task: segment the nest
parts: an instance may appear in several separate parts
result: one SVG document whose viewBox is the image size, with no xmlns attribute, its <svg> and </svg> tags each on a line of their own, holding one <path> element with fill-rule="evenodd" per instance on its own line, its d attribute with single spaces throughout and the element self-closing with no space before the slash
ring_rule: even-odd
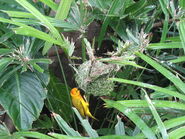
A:
<svg viewBox="0 0 185 139">
<path fill-rule="evenodd" d="M 87 94 L 92 94 L 95 96 L 111 95 L 110 94 L 114 88 L 114 84 L 112 81 L 108 80 L 108 78 L 113 77 L 115 72 L 118 68 L 116 65 L 112 64 L 105 64 L 102 62 L 94 60 L 95 61 L 93 61 L 90 60 L 85 62 L 79 66 L 77 72 L 76 77 L 75 79 L 80 88 L 84 90 Z"/>
</svg>

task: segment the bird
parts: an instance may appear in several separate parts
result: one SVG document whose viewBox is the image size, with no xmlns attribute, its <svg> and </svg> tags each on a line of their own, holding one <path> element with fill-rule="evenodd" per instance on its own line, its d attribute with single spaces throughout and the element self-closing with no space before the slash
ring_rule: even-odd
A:
<svg viewBox="0 0 185 139">
<path fill-rule="evenodd" d="M 75 88 L 71 89 L 70 93 L 72 101 L 73 106 L 78 110 L 82 117 L 86 117 L 87 116 L 92 118 L 96 120 L 97 120 L 91 113 L 89 110 L 89 103 L 81 96 L 80 91 L 78 88 Z"/>
</svg>

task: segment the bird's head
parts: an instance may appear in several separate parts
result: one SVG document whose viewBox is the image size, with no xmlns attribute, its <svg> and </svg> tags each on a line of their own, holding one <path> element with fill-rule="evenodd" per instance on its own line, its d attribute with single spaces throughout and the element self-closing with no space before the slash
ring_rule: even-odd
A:
<svg viewBox="0 0 185 139">
<path fill-rule="evenodd" d="M 80 90 L 79 92 L 78 88 L 73 88 L 70 92 L 71 96 L 79 96 L 80 94 Z"/>
</svg>

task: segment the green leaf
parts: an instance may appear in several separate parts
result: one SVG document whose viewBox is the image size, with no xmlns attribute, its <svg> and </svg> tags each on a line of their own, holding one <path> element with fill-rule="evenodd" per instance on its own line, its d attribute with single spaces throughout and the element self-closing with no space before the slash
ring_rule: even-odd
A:
<svg viewBox="0 0 185 139">
<path fill-rule="evenodd" d="M 146 88 L 152 89 L 159 92 L 170 95 L 175 97 L 179 97 L 177 98 L 185 100 L 185 95 L 178 93 L 180 92 L 172 91 L 168 89 L 153 85 L 141 82 L 134 81 L 128 80 L 117 78 L 110 78 L 110 80 L 119 82 L 124 83 L 135 85 L 140 86 Z"/>
<path fill-rule="evenodd" d="M 185 116 L 181 116 L 183 117 L 179 117 L 164 121 L 164 124 L 167 130 L 170 129 L 175 128 L 173 129 L 177 129 L 174 127 L 179 127 L 185 123 Z M 155 127 L 152 127 L 152 131 L 158 131 L 158 127 L 157 126 L 153 126 Z M 142 134 L 140 134 L 135 137 L 137 138 L 144 138 L 144 135 Z M 170 132 L 169 135 L 170 137 Z"/>
<path fill-rule="evenodd" d="M 0 77 L 0 87 L 2 87 L 2 86 L 14 73 L 20 69 L 21 69 L 22 66 L 20 65 L 16 67 L 15 66 L 11 67 L 12 66 L 8 66 L 6 72 L 2 73 L 4 72 L 1 72 Z"/>
<path fill-rule="evenodd" d="M 38 0 L 40 1 L 47 5 L 49 7 L 53 10 L 56 11 L 58 9 L 58 5 L 54 2 L 51 0 Z"/>
<path fill-rule="evenodd" d="M 125 131 L 124 124 L 121 120 L 122 119 L 118 116 L 117 115 L 117 120 L 118 120 L 117 124 L 115 126 L 115 134 L 118 135 L 125 135 Z"/>
<path fill-rule="evenodd" d="M 59 45 L 67 55 L 70 55 L 70 52 L 69 52 L 72 46 L 73 48 L 73 46 L 68 44 L 68 40 L 65 39 L 63 35 L 61 35 L 57 29 L 51 24 L 47 18 L 34 7 L 29 3 L 25 0 L 16 0 L 16 1 L 32 14 L 39 20 L 43 23 L 42 24 L 48 28 L 51 34 L 52 38 L 54 38 L 57 42 L 58 40 L 60 44 Z M 49 44 L 47 45 L 47 51 L 46 49 L 45 47 L 43 54 L 45 54 L 46 53 L 49 48 L 50 45 L 51 47 L 51 44 Z"/>
<path fill-rule="evenodd" d="M 182 9 L 183 7 L 183 11 L 185 8 L 185 4 L 184 0 L 179 0 L 179 4 Z"/>
<path fill-rule="evenodd" d="M 0 137 L 4 139 L 10 139 L 11 137 L 10 138 L 11 135 L 8 129 L 4 124 L 4 126 L 0 124 Z"/>
<path fill-rule="evenodd" d="M 152 104 L 157 108 L 169 108 L 174 109 L 185 110 L 185 104 L 173 101 L 157 100 L 152 100 Z M 116 101 L 123 105 L 129 108 L 133 108 L 131 109 L 138 108 L 144 108 L 148 107 L 147 102 L 144 100 L 126 100 L 122 101 Z"/>
<path fill-rule="evenodd" d="M 38 63 L 51 64 L 52 63 L 51 59 L 41 58 L 37 59 L 32 59 L 27 63 Z"/>
<path fill-rule="evenodd" d="M 168 139 L 168 135 L 166 130 L 166 126 L 165 128 L 164 124 L 161 119 L 154 106 L 152 102 L 148 96 L 146 92 L 145 93 L 145 97 L 147 101 L 149 107 L 154 117 L 156 122 L 157 122 L 158 128 L 160 131 L 162 135 L 163 139 Z"/>
<path fill-rule="evenodd" d="M 31 129 L 32 125 L 32 122 L 38 118 L 42 109 L 44 104 L 44 100 L 46 97 L 46 93 L 40 82 L 35 74 L 30 72 L 25 72 L 21 74 L 17 72 L 16 71 L 3 86 L 0 90 L 1 97 L 0 98 L 0 102 L 1 104 L 7 112 L 13 121 L 13 122 L 18 130 L 27 130 Z"/>
<path fill-rule="evenodd" d="M 102 136 L 95 139 L 136 139 L 136 137 L 134 136 L 128 136 L 124 135 L 120 136 L 116 135 L 110 135 L 106 136 Z M 142 139 L 144 138 L 137 137 L 137 139 Z"/>
<path fill-rule="evenodd" d="M 99 61 L 106 62 L 119 65 L 123 66 L 128 65 L 138 68 L 140 68 L 144 69 L 145 68 L 137 64 L 133 61 L 130 61 L 123 58 L 122 60 L 116 60 L 109 58 L 102 58 L 104 59 L 99 59 Z"/>
<path fill-rule="evenodd" d="M 48 133 L 48 134 L 56 139 L 89 139 L 89 137 L 79 137 L 75 136 L 74 138 L 74 136 L 70 136 L 56 133 Z"/>
<path fill-rule="evenodd" d="M 70 127 L 69 126 L 61 116 L 57 114 L 53 113 L 53 115 L 58 124 L 63 131 L 69 136 L 81 136 L 79 133 L 72 128 Z"/>
<path fill-rule="evenodd" d="M 34 18 L 36 17 L 31 14 L 32 13 L 18 11 L 14 11 L 2 10 L 2 12 L 4 12 L 10 16 L 10 17 L 23 18 Z"/>
<path fill-rule="evenodd" d="M 95 138 L 99 137 L 98 132 L 97 134 L 96 130 L 92 129 L 91 125 L 90 124 L 87 119 L 83 119 L 82 117 L 76 108 L 73 107 L 73 109 L 75 113 L 79 119 L 82 125 L 86 131 L 89 136 Z"/>
<path fill-rule="evenodd" d="M 13 59 L 11 58 L 1 58 L 0 61 L 0 76 L 2 72 L 3 74 L 3 72 L 6 68 L 7 66 L 13 62 Z"/>
<path fill-rule="evenodd" d="M 107 106 L 109 107 L 113 107 L 117 109 L 123 113 L 131 120 L 135 123 L 137 127 L 141 130 L 146 137 L 152 139 L 156 139 L 155 134 L 153 132 L 140 117 L 136 114 L 135 113 L 135 112 L 123 105 L 115 101 L 109 100 L 103 100 L 105 101 Z"/>
<path fill-rule="evenodd" d="M 145 61 L 153 67 L 158 71 L 164 76 L 168 79 L 179 89 L 184 93 L 185 93 L 185 85 L 184 81 L 183 83 L 181 79 L 176 76 L 168 70 L 155 61 L 153 60 L 149 57 L 143 54 L 138 52 L 137 54 L 136 52 L 136 55 L 143 59 Z"/>
<path fill-rule="evenodd" d="M 63 41 L 61 37 L 59 32 L 57 30 L 47 19 L 44 15 L 43 15 L 34 7 L 28 2 L 26 1 L 28 0 L 16 0 L 16 2 L 17 2 L 21 5 L 32 14 L 39 20 L 51 31 L 52 35 L 55 39 L 60 40 L 61 42 Z"/>
<path fill-rule="evenodd" d="M 0 55 L 5 55 L 9 53 L 13 52 L 13 49 L 5 48 L 0 48 Z"/>
<path fill-rule="evenodd" d="M 111 5 L 106 16 L 104 20 L 101 28 L 100 33 L 98 40 L 98 48 L 100 48 L 104 37 L 108 26 L 111 20 L 111 17 L 108 16 L 114 14 L 114 13 L 120 5 L 120 0 L 115 0 L 113 1 L 112 1 Z"/>
<path fill-rule="evenodd" d="M 45 70 L 41 68 L 38 64 L 34 63 L 35 64 L 31 64 L 34 68 L 36 70 L 41 73 L 45 72 L 43 71 Z"/>
<path fill-rule="evenodd" d="M 185 62 L 185 56 L 181 56 L 175 59 L 169 60 L 169 62 L 176 63 Z"/>
<path fill-rule="evenodd" d="M 170 129 L 184 124 L 185 122 L 185 116 L 180 116 L 182 117 L 177 117 L 166 121 L 164 122 L 166 129 Z"/>
<path fill-rule="evenodd" d="M 17 28 L 15 28 L 13 29 L 16 34 L 24 35 L 29 36 L 35 37 L 46 41 L 49 42 L 60 45 L 61 45 L 63 44 L 59 41 L 55 39 L 49 35 L 43 32 L 33 28 L 21 27 Z"/>
<path fill-rule="evenodd" d="M 74 0 L 62 0 L 60 3 L 58 8 L 56 14 L 55 18 L 58 19 L 59 19 L 63 20 L 67 18 L 70 8 L 71 4 L 73 1 Z"/>
<path fill-rule="evenodd" d="M 6 34 L 1 35 L 0 40 L 0 44 L 4 42 L 10 38 L 14 33 L 15 32 L 10 31 L 8 32 L 4 33 Z"/>
<path fill-rule="evenodd" d="M 37 139 L 56 139 L 54 138 L 41 133 L 32 131 L 28 131 L 22 132 L 24 131 L 18 131 L 20 132 L 15 132 L 13 135 L 19 136 L 32 138 Z"/>
<path fill-rule="evenodd" d="M 178 48 L 182 48 L 182 43 L 180 42 L 172 42 L 168 43 L 152 43 L 148 45 L 147 49 L 155 49 L 153 50 L 158 49 L 171 49 Z"/>
<path fill-rule="evenodd" d="M 61 42 L 55 39 L 49 35 L 32 27 L 26 25 L 21 23 L 16 22 L 3 18 L 0 17 L 0 21 L 4 23 L 8 23 L 13 24 L 21 27 L 17 28 L 16 28 L 13 30 L 17 33 L 19 33 L 23 35 L 29 35 L 33 37 L 38 37 L 36 38 L 42 39 L 46 41 L 48 41 L 59 45 L 63 45 Z"/>
<path fill-rule="evenodd" d="M 181 127 L 180 127 L 176 129 L 169 133 L 169 138 L 172 139 L 179 139 L 185 136 L 185 131 L 184 133 L 185 129 L 185 126 Z"/>
<path fill-rule="evenodd" d="M 47 107 L 52 111 L 62 116 L 64 120 L 70 122 L 72 119 L 72 113 L 71 102 L 70 104 L 71 98 L 69 92 L 68 92 L 66 87 L 65 84 L 61 83 L 61 81 L 56 77 L 52 74 L 50 74 L 50 81 L 48 87 L 48 100 Z"/>
<path fill-rule="evenodd" d="M 161 42 L 164 42 L 166 40 L 166 36 L 168 32 L 168 24 L 169 16 L 168 12 L 169 2 L 168 0 L 159 0 L 159 2 L 161 6 L 163 12 L 165 16 L 165 18 L 163 26 L 162 34 L 161 38 Z"/>
<path fill-rule="evenodd" d="M 185 53 L 185 20 L 179 20 L 181 21 L 177 23 L 178 28 L 180 36 L 181 41 L 182 43 L 182 47 Z"/>
<path fill-rule="evenodd" d="M 63 20 L 66 19 L 69 12 L 72 1 L 73 0 L 63 0 L 61 1 L 60 2 L 60 3 L 56 13 L 55 19 L 59 19 Z M 47 43 L 46 41 L 44 48 L 43 47 L 43 52 L 41 52 L 45 55 L 50 48 L 52 47 L 53 43 Z"/>
<path fill-rule="evenodd" d="M 128 14 L 133 15 L 139 11 L 139 10 L 143 9 L 145 5 L 147 2 L 146 0 L 140 0 L 136 2 L 127 8 L 126 7 L 125 13 Z"/>
</svg>

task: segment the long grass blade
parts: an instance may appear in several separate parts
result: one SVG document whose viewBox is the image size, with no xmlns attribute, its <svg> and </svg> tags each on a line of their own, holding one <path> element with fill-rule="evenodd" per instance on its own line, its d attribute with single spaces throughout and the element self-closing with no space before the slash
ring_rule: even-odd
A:
<svg viewBox="0 0 185 139">
<path fill-rule="evenodd" d="M 62 0 L 59 5 L 59 9 L 58 7 L 57 12 L 55 18 L 57 19 L 61 19 L 62 20 L 66 19 L 69 13 L 71 5 L 73 1 L 74 0 Z"/>
<path fill-rule="evenodd" d="M 31 138 L 42 139 L 40 138 L 45 139 L 54 139 L 54 138 L 41 133 L 32 131 L 21 131 L 23 132 L 18 131 L 20 132 L 16 132 L 12 135 L 16 136 L 29 137 Z"/>
<path fill-rule="evenodd" d="M 132 110 L 121 104 L 116 102 L 117 101 L 107 100 L 103 100 L 106 102 L 106 106 L 108 107 L 112 107 L 117 109 L 123 113 L 131 120 L 135 123 L 137 127 L 141 130 L 146 137 L 152 139 L 156 139 L 155 134 L 153 132 L 140 117 L 136 114 Z"/>
<path fill-rule="evenodd" d="M 99 137 L 99 136 L 96 131 L 97 130 L 92 129 L 91 125 L 90 124 L 87 119 L 83 119 L 76 108 L 73 107 L 73 109 L 75 113 L 79 119 L 82 124 L 82 125 L 90 137 L 95 137 L 93 138 Z"/>
<path fill-rule="evenodd" d="M 173 128 L 177 127 L 184 124 L 185 122 L 185 116 L 181 116 L 183 117 L 179 117 L 164 121 L 164 124 L 167 130 Z M 144 134 L 139 134 L 135 137 L 138 138 L 144 138 L 145 137 Z M 157 131 L 158 127 L 157 126 L 153 126 L 155 127 L 152 127 L 152 131 Z M 170 137 L 170 132 L 169 135 Z"/>
<path fill-rule="evenodd" d="M 172 132 L 169 133 L 169 138 L 172 139 L 179 139 L 185 136 L 185 131 L 184 133 L 185 129 L 185 126 L 178 128 L 177 129 L 172 131 Z"/>
<path fill-rule="evenodd" d="M 176 76 L 168 70 L 155 61 L 153 60 L 149 57 L 143 54 L 138 52 L 137 54 L 136 52 L 136 55 L 143 59 L 145 61 L 153 67 L 168 79 L 180 90 L 184 93 L 185 93 L 185 85 L 184 81 L 183 83 L 181 79 Z"/>
<path fill-rule="evenodd" d="M 152 100 L 153 104 L 156 108 L 169 108 L 174 109 L 185 110 L 185 104 L 178 102 L 173 101 L 159 100 Z M 146 101 L 147 100 L 125 100 L 121 101 L 116 101 L 123 105 L 130 108 L 134 109 L 135 108 L 144 108 L 148 107 L 148 105 Z"/>
<path fill-rule="evenodd" d="M 55 19 L 59 19 L 63 20 L 67 18 L 68 12 L 69 14 L 71 4 L 73 0 L 62 0 L 62 2 L 61 0 L 55 16 Z M 44 48 L 43 47 L 43 52 L 42 52 L 44 56 L 46 54 L 48 50 L 52 47 L 53 43 L 50 43 L 46 42 Z"/>
<path fill-rule="evenodd" d="M 169 62 L 176 63 L 185 62 L 185 56 L 181 56 L 175 59 L 169 60 Z"/>
<path fill-rule="evenodd" d="M 140 82 L 129 80 L 117 78 L 110 78 L 110 80 L 115 81 L 122 83 L 130 84 L 140 86 L 146 88 L 152 89 L 159 92 L 170 95 L 175 97 L 179 97 L 177 98 L 185 100 L 185 95 L 179 93 L 179 92 L 168 90 L 170 89 L 163 88 L 158 86 L 145 83 L 141 82 Z"/>
<path fill-rule="evenodd" d="M 146 92 L 145 93 L 145 97 L 147 101 L 149 107 L 151 111 L 158 126 L 158 128 L 160 131 L 162 135 L 163 139 L 168 139 L 169 138 L 167 132 L 166 128 L 160 117 L 155 108 L 152 102 L 148 96 Z"/>
<path fill-rule="evenodd" d="M 25 0 L 16 0 L 16 2 L 17 2 L 21 5 L 32 14 L 39 20 L 49 29 L 52 34 L 54 38 L 59 39 L 61 41 L 63 41 L 60 35 L 60 34 L 54 26 L 48 21 L 46 17 L 42 14 L 34 7 L 28 2 Z"/>
<path fill-rule="evenodd" d="M 152 43 L 148 45 L 147 49 L 155 49 L 153 50 L 162 49 L 171 49 L 178 48 L 182 48 L 182 43 L 180 42 L 172 42 L 168 43 Z"/>
<path fill-rule="evenodd" d="M 42 2 L 52 9 L 52 10 L 57 11 L 58 7 L 58 5 L 54 2 L 51 0 L 38 0 Z"/>
<path fill-rule="evenodd" d="M 120 6 L 119 3 L 120 0 L 115 0 L 113 1 L 112 1 L 111 5 L 106 16 L 104 20 L 101 28 L 100 33 L 98 40 L 98 48 L 100 48 L 104 37 L 108 26 L 111 20 L 111 17 L 107 16 L 113 14 L 114 12 L 117 8 L 118 7 Z"/>
<path fill-rule="evenodd" d="M 72 136 L 81 136 L 79 133 L 72 128 L 70 127 L 69 126 L 62 118 L 60 115 L 53 113 L 53 115 L 55 119 L 60 127 L 67 135 Z"/>
<path fill-rule="evenodd" d="M 185 21 L 183 20 L 182 20 L 177 24 L 180 36 L 181 41 L 182 43 L 182 47 L 185 53 Z"/>
</svg>

